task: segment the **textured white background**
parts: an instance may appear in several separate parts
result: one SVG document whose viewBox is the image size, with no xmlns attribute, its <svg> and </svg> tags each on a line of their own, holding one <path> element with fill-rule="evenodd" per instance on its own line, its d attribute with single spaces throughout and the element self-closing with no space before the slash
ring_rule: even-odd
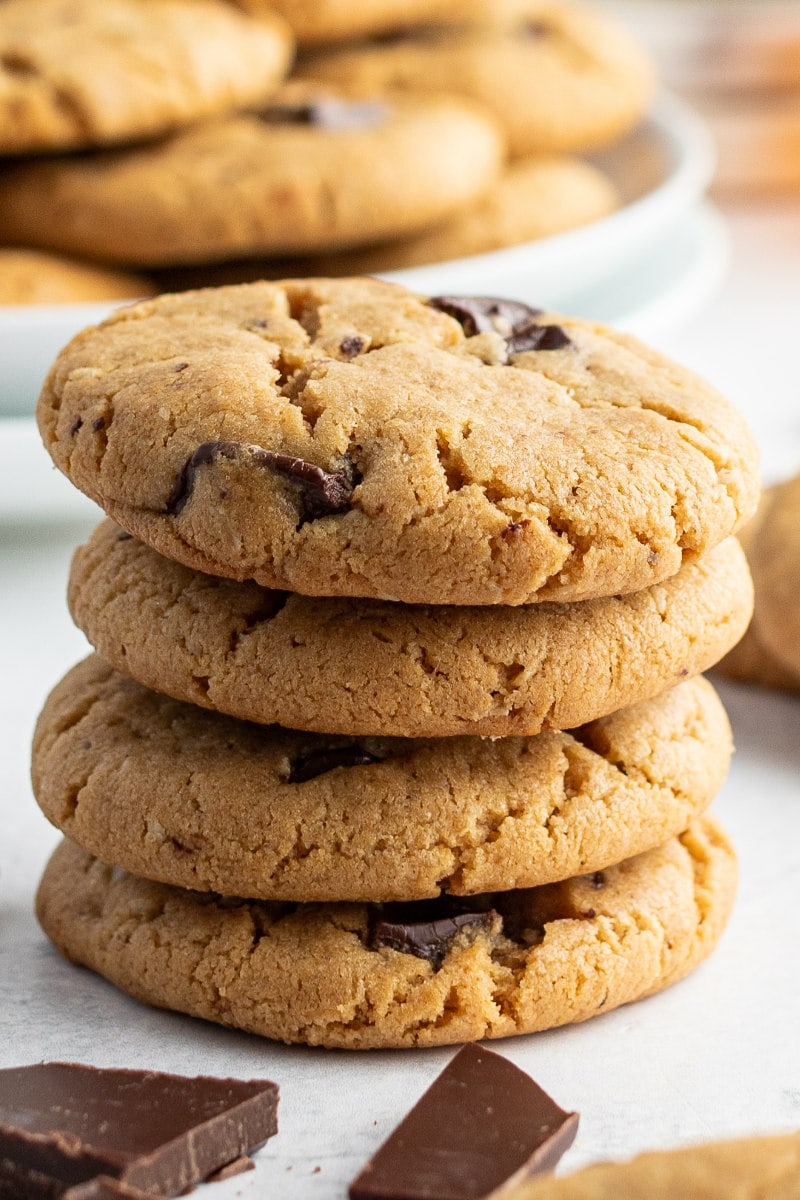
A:
<svg viewBox="0 0 800 1200">
<path fill-rule="evenodd" d="M 448 1060 L 451 1050 L 356 1055 L 282 1047 L 189 1019 L 140 1007 L 88 972 L 69 966 L 47 945 L 30 912 L 38 874 L 57 837 L 39 814 L 31 795 L 27 767 L 31 729 L 43 697 L 64 670 L 86 652 L 83 637 L 71 627 L 63 600 L 69 552 L 92 524 L 55 526 L 0 523 L 0 622 L 2 782 L 0 796 L 0 1066 L 53 1058 L 171 1070 L 274 1078 L 281 1087 L 281 1132 L 258 1157 L 258 1170 L 213 1188 L 213 1197 L 340 1198 L 359 1166 Z M 718 951 L 694 976 L 662 995 L 572 1028 L 497 1044 L 504 1054 L 527 1070 L 563 1105 L 582 1112 L 578 1142 L 566 1161 L 572 1164 L 710 1137 L 800 1127 L 800 700 L 741 687 L 723 686 L 739 749 L 732 772 L 715 806 L 741 852 L 741 887 L 735 915 Z M 660 347 L 705 374 L 745 411 L 761 444 L 766 478 L 777 478 L 800 467 L 800 203 L 732 213 L 734 270 L 722 295 L 687 327 L 659 338 Z"/>
</svg>

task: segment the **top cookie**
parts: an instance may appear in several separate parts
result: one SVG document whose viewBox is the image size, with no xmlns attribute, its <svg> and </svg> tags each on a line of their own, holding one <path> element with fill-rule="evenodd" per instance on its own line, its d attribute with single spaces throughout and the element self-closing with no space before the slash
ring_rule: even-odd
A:
<svg viewBox="0 0 800 1200">
<path fill-rule="evenodd" d="M 405 29 L 457 12 L 462 0 L 358 0 L 357 4 L 349 0 L 270 0 L 271 6 L 285 18 L 291 27 L 299 44 L 306 46 Z M 252 11 L 257 11 L 255 0 L 239 0 L 240 5 Z"/>
<path fill-rule="evenodd" d="M 428 94 L 441 92 L 470 97 L 487 107 L 506 131 L 512 154 L 583 151 L 608 143 L 630 130 L 646 111 L 653 91 L 653 71 L 644 52 L 615 20 L 593 9 L 545 0 L 506 0 L 502 3 L 461 4 L 461 23 L 416 32 L 400 39 L 319 52 L 300 61 L 299 76 L 334 83 L 357 95 L 371 95 L 389 90 Z"/>
<path fill-rule="evenodd" d="M 708 384 L 632 339 L 590 322 L 546 316 L 516 302 L 445 298 L 429 301 L 381 280 L 267 282 L 163 297 L 128 307 L 77 336 L 58 356 L 41 394 L 37 420 L 55 464 L 127 530 L 167 556 L 201 570 L 307 594 L 364 596 L 434 604 L 519 604 L 542 599 L 577 600 L 638 590 L 671 575 L 727 536 L 755 507 L 758 490 L 756 451 L 742 418 Z"/>
<path fill-rule="evenodd" d="M 293 47 L 289 28 L 275 15 L 255 21 L 216 0 L 102 0 L 6 0 L 0 6 L 0 154 L 15 154 L 66 148 L 99 146 L 158 134 L 211 114 L 259 103 L 273 92 L 288 68 Z"/>
</svg>

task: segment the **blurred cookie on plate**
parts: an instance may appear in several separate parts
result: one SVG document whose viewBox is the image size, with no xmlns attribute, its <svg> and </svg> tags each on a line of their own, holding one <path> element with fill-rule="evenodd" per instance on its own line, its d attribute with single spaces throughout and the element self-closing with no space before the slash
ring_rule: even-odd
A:
<svg viewBox="0 0 800 1200">
<path fill-rule="evenodd" d="M 298 65 L 298 75 L 336 84 L 359 96 L 394 90 L 428 95 L 443 92 L 467 96 L 487 107 L 506 130 L 512 154 L 580 152 L 609 143 L 631 129 L 644 114 L 652 96 L 654 77 L 648 56 L 617 21 L 593 9 L 545 0 L 511 0 L 496 6 L 463 6 L 463 19 L 448 26 L 418 30 L 394 40 L 386 40 L 309 54 Z"/>
<path fill-rule="evenodd" d="M 290 65 L 293 46 L 290 30 L 279 17 L 255 21 L 219 0 L 102 0 L 6 0 L 0 6 L 0 153 L 7 155 L 99 146 L 157 135 L 208 116 L 263 102 L 279 85 Z"/>
<path fill-rule="evenodd" d="M 444 223 L 411 238 L 399 239 L 361 250 L 291 259 L 254 259 L 158 272 L 156 277 L 167 291 L 305 274 L 334 276 L 371 274 L 449 260 L 494 251 L 563 232 L 609 215 L 618 205 L 618 193 L 609 177 L 589 163 L 563 155 L 521 158 L 509 164 L 488 192 Z"/>
<path fill-rule="evenodd" d="M 65 304 L 89 301 L 137 299 L 153 294 L 155 287 L 151 281 L 133 274 L 101 267 L 27 248 L 0 248 L 0 305 Z"/>
<path fill-rule="evenodd" d="M 0 182 L 0 226 L 7 238 L 116 263 L 147 265 L 220 261 L 238 256 L 295 253 L 361 245 L 414 233 L 442 221 L 485 191 L 499 173 L 505 152 L 502 135 L 489 115 L 459 98 L 406 96 L 391 100 L 343 100 L 314 88 L 291 89 L 258 111 L 199 124 L 158 143 L 125 151 L 25 163 L 7 171 Z"/>
<path fill-rule="evenodd" d="M 299 45 L 303 46 L 339 42 L 348 39 L 389 33 L 428 23 L 458 11 L 461 0 L 358 0 L 357 4 L 349 0 L 269 0 L 271 7 L 282 15 L 291 27 Z M 236 0 L 240 7 L 257 14 L 268 6 L 263 0 Z"/>
</svg>

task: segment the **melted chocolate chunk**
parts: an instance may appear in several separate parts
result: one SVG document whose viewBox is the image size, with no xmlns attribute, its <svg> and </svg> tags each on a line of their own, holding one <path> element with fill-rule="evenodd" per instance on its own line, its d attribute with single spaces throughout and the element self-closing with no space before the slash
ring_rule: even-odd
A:
<svg viewBox="0 0 800 1200">
<path fill-rule="evenodd" d="M 517 329 L 507 340 L 509 354 L 522 353 L 532 351 L 547 351 L 558 350 L 571 345 L 571 340 L 564 329 L 559 324 L 539 324 L 534 321 L 527 325 Z"/>
<path fill-rule="evenodd" d="M 464 1046 L 359 1174 L 349 1189 L 350 1200 L 480 1200 L 505 1193 L 506 1187 L 533 1175 L 551 1170 L 575 1139 L 579 1120 L 577 1113 L 563 1111 L 529 1076 L 499 1055 L 480 1046 Z"/>
<path fill-rule="evenodd" d="M 382 761 L 380 757 L 368 751 L 357 743 L 312 749 L 298 756 L 291 764 L 288 783 L 303 783 L 336 768 L 368 765 Z"/>
<path fill-rule="evenodd" d="M 359 479 L 355 464 L 345 455 L 345 465 L 337 471 L 329 472 L 302 459 L 265 449 L 260 446 L 238 442 L 216 441 L 201 444 L 188 459 L 181 471 L 166 505 L 166 514 L 174 516 L 181 512 L 191 496 L 198 470 L 220 457 L 232 460 L 245 459 L 285 477 L 300 489 L 301 523 L 345 511 L 349 508 L 353 491 Z"/>
<path fill-rule="evenodd" d="M 491 897 L 482 895 L 470 897 L 443 896 L 430 900 L 414 902 L 395 902 L 370 907 L 368 938 L 369 948 L 376 949 L 384 946 L 425 959 L 438 969 L 447 953 L 454 938 L 465 928 L 490 931 L 501 918 L 491 904 Z"/>
<path fill-rule="evenodd" d="M 468 337 L 487 331 L 495 331 L 508 338 L 519 329 L 531 324 L 543 311 L 518 301 L 490 297 L 450 296 L 440 296 L 429 299 L 428 305 L 447 314 L 459 322 Z"/>
<path fill-rule="evenodd" d="M 277 1086 L 269 1081 L 183 1077 L 139 1070 L 100 1070 L 75 1063 L 46 1063 L 0 1070 L 0 1195 L 48 1199 L 65 1194 L 78 1200 L 137 1196 L 139 1192 L 172 1196 L 198 1182 L 231 1161 L 258 1148 L 276 1132 Z"/>
<path fill-rule="evenodd" d="M 351 335 L 342 339 L 340 346 L 340 351 L 349 358 L 355 357 L 363 351 L 366 344 L 364 338 L 358 335 Z"/>
<path fill-rule="evenodd" d="M 276 103 L 259 111 L 260 118 L 270 124 L 288 124 L 308 126 L 333 131 L 342 131 L 376 127 L 385 121 L 389 111 L 388 105 L 380 101 L 347 101 L 330 97 L 325 97 L 306 103 Z"/>
</svg>

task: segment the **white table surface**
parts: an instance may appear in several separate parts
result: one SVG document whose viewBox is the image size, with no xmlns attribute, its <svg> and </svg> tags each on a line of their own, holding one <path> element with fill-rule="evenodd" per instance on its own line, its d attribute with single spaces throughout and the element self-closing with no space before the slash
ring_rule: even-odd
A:
<svg viewBox="0 0 800 1200">
<path fill-rule="evenodd" d="M 29 742 L 36 714 L 48 689 L 87 649 L 82 636 L 71 626 L 63 600 L 69 553 L 90 525 L 0 524 L 0 622 L 2 777 L 0 839 L 0 1066 L 53 1058 L 123 1066 L 272 1078 L 281 1088 L 280 1132 L 258 1156 L 257 1170 L 213 1187 L 213 1197 L 333 1198 L 345 1196 L 347 1182 L 451 1056 L 451 1050 L 354 1054 L 286 1047 L 138 1005 L 101 979 L 62 960 L 39 931 L 30 909 L 38 875 L 58 836 L 37 812 L 28 781 Z M 564 1166 L 702 1139 L 800 1127 L 800 700 L 729 684 L 720 688 L 732 718 L 738 749 L 731 774 L 715 806 L 741 853 L 741 887 L 734 916 L 718 950 L 692 977 L 661 995 L 570 1028 L 496 1044 L 496 1048 L 532 1074 L 562 1105 L 581 1111 L 580 1132 Z M 705 374 L 746 412 L 761 446 L 767 479 L 800 469 L 800 200 L 730 212 L 734 267 L 723 294 L 688 327 L 660 337 L 660 347 Z"/>
</svg>

